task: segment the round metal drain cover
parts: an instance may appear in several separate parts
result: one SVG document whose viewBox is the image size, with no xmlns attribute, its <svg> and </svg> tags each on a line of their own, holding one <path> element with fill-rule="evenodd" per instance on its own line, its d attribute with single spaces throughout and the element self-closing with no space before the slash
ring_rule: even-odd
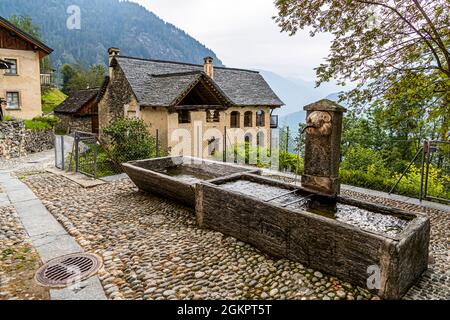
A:
<svg viewBox="0 0 450 320">
<path fill-rule="evenodd" d="M 66 287 L 87 279 L 97 273 L 102 266 L 102 260 L 98 255 L 87 253 L 78 253 L 62 256 L 51 260 L 37 271 L 35 277 L 36 282 L 42 286 L 59 288 Z"/>
</svg>

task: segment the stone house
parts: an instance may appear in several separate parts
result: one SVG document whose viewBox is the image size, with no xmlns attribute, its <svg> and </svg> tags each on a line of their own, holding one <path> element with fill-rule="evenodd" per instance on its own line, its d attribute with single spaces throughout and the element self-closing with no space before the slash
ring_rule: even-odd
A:
<svg viewBox="0 0 450 320">
<path fill-rule="evenodd" d="M 69 133 L 76 131 L 91 132 L 98 133 L 98 95 L 100 90 L 98 89 L 91 89 L 81 90 L 71 95 L 53 110 L 54 114 L 61 120 L 56 127 L 56 131 L 62 131 Z"/>
<path fill-rule="evenodd" d="M 128 57 L 119 55 L 119 49 L 109 48 L 109 79 L 98 105 L 100 136 L 103 128 L 119 117 L 134 117 L 142 119 L 149 127 L 153 136 L 158 129 L 158 136 L 164 149 L 171 150 L 179 143 L 181 135 L 192 155 L 199 155 L 198 150 L 208 148 L 214 143 L 214 148 L 222 146 L 225 138 L 228 146 L 233 141 L 256 143 L 264 147 L 269 147 L 271 131 L 271 114 L 274 109 L 283 106 L 282 102 L 259 73 L 255 71 L 221 67 L 214 67 L 212 58 L 206 57 L 202 65 Z"/>
<path fill-rule="evenodd" d="M 44 57 L 50 54 L 53 50 L 41 42 L 25 32 L 16 27 L 4 18 L 0 17 L 0 58 L 9 64 L 9 68 L 2 71 L 0 78 L 0 99 L 6 100 L 6 106 L 2 106 L 4 114 L 20 119 L 30 119 L 34 117 L 42 115 L 41 104 L 41 85 L 40 62 Z"/>
</svg>

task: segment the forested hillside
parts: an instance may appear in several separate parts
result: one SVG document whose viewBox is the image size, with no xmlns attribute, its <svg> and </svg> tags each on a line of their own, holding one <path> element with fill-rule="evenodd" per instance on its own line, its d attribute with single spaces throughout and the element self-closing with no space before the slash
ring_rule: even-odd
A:
<svg viewBox="0 0 450 320">
<path fill-rule="evenodd" d="M 13 15 L 26 15 L 31 17 L 34 23 L 40 27 L 43 41 L 55 50 L 52 56 L 53 66 L 58 67 L 65 63 L 81 63 L 85 65 L 105 63 L 107 59 L 107 48 L 114 46 L 119 47 L 124 55 L 149 58 L 180 61 L 194 63 L 202 63 L 205 56 L 211 56 L 215 59 L 216 65 L 222 65 L 214 53 L 196 40 L 173 25 L 165 22 L 154 14 L 138 4 L 125 1 L 110 0 L 3 0 L 0 3 L 0 15 L 7 18 Z M 73 5 L 80 7 L 81 19 L 80 29 L 68 30 L 66 22 L 70 15 L 66 10 Z"/>
</svg>

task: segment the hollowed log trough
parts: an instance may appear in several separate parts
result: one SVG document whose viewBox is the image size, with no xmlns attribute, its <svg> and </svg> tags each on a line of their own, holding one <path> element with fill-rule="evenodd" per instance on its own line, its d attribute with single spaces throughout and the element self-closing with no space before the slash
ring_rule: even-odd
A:
<svg viewBox="0 0 450 320">
<path fill-rule="evenodd" d="M 245 173 L 198 184 L 196 190 L 196 216 L 200 226 L 218 231 L 253 245 L 262 251 L 279 258 L 286 258 L 300 262 L 311 268 L 317 269 L 358 286 L 370 289 L 374 293 L 386 299 L 400 299 L 427 268 L 430 231 L 429 218 L 424 215 L 393 208 L 370 204 L 340 196 L 332 198 L 291 185 L 267 178 Z M 287 208 L 273 202 L 266 202 L 258 198 L 235 191 L 224 189 L 221 184 L 241 179 L 247 180 L 283 188 L 287 191 L 297 189 L 300 195 L 313 197 L 320 204 L 334 201 L 374 212 L 400 217 L 409 221 L 406 227 L 396 237 L 378 232 L 366 231 L 358 227 L 330 218 L 302 210 Z"/>
</svg>

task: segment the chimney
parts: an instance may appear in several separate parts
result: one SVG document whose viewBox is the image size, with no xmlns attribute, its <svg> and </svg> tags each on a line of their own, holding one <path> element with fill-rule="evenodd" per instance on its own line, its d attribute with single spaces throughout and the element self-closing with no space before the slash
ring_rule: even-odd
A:
<svg viewBox="0 0 450 320">
<path fill-rule="evenodd" d="M 205 57 L 204 60 L 204 71 L 209 77 L 214 78 L 214 71 L 213 58 L 211 57 Z"/>
<path fill-rule="evenodd" d="M 108 49 L 109 61 L 109 72 L 110 80 L 112 77 L 113 70 L 115 66 L 115 65 L 112 64 L 112 60 L 114 57 L 119 55 L 120 51 L 120 49 L 112 47 Z"/>
</svg>

